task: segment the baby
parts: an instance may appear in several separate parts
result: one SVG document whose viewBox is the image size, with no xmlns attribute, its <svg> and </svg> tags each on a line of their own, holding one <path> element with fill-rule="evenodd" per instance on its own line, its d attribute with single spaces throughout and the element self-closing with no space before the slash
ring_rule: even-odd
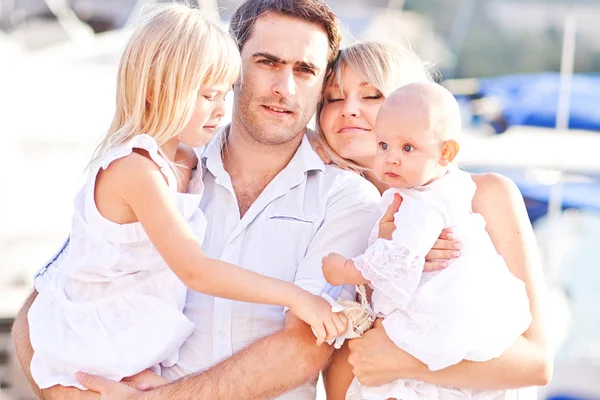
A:
<svg viewBox="0 0 600 400">
<path fill-rule="evenodd" d="M 469 174 L 456 168 L 453 163 L 460 147 L 456 139 L 461 130 L 459 107 L 451 93 L 436 83 L 413 83 L 396 90 L 384 102 L 377 117 L 375 131 L 378 148 L 375 159 L 374 171 L 378 179 L 391 186 L 382 196 L 381 210 L 385 212 L 397 192 L 404 200 L 395 218 L 396 229 L 391 240 L 372 239 L 366 253 L 349 261 L 336 253 L 323 258 L 323 272 L 330 284 L 370 284 L 374 289 L 372 300 L 375 313 L 384 319 L 383 324 L 387 334 L 395 344 L 436 371 L 465 360 L 484 361 L 500 356 L 529 326 L 531 317 L 524 283 L 512 275 L 487 234 L 483 217 L 472 212 L 471 204 L 476 188 Z M 364 387 L 355 379 L 348 392 L 347 399 L 417 399 L 462 398 L 494 399 L 503 397 L 503 391 L 479 391 L 439 386 L 415 380 L 398 380 L 379 387 Z M 423 272 L 425 257 L 443 229 L 451 226 L 462 245 L 461 256 L 440 272 Z M 376 238 L 378 223 L 371 237 Z"/>
</svg>

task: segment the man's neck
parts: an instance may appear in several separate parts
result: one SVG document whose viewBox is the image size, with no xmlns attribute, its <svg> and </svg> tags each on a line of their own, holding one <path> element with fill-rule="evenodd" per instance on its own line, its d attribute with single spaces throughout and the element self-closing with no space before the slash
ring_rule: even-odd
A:
<svg viewBox="0 0 600 400">
<path fill-rule="evenodd" d="M 287 166 L 297 150 L 304 135 L 300 135 L 284 145 L 266 145 L 255 140 L 251 135 L 246 132 L 240 123 L 236 123 L 234 119 L 229 129 L 229 133 L 223 146 L 222 155 L 223 164 L 230 177 L 235 194 L 238 202 L 240 217 L 244 216 L 247 211 L 273 179 Z"/>
<path fill-rule="evenodd" d="M 304 136 L 299 134 L 298 137 L 287 143 L 279 145 L 270 145 L 261 143 L 257 141 L 245 131 L 243 126 L 234 120 L 230 125 L 228 134 L 222 150 L 222 156 L 224 167 L 233 180 L 237 178 L 244 180 L 251 180 L 261 178 L 271 180 L 282 170 L 286 167 L 296 152 Z"/>
</svg>

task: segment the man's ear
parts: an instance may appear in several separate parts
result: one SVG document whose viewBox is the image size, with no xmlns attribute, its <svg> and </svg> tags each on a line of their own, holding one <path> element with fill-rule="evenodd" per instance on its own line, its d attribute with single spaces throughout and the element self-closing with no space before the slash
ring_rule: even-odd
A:
<svg viewBox="0 0 600 400">
<path fill-rule="evenodd" d="M 443 166 L 447 166 L 454 161 L 455 158 L 459 151 L 459 144 L 455 140 L 451 139 L 442 143 L 442 150 L 441 154 L 440 163 Z"/>
</svg>

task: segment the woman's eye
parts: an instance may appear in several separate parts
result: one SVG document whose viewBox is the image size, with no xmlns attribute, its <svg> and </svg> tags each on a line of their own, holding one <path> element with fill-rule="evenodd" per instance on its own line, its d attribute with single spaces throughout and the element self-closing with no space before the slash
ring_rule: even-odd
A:
<svg viewBox="0 0 600 400">
<path fill-rule="evenodd" d="M 328 103 L 332 103 L 337 102 L 344 100 L 341 98 L 330 98 L 326 99 L 327 104 Z"/>
<path fill-rule="evenodd" d="M 388 148 L 388 144 L 384 142 L 382 142 L 381 141 L 380 146 L 382 150 L 387 150 Z"/>
<path fill-rule="evenodd" d="M 406 152 L 410 152 L 414 149 L 412 145 L 407 144 L 403 146 L 403 151 Z"/>
<path fill-rule="evenodd" d="M 209 101 L 213 101 L 215 100 L 215 96 L 214 95 L 212 96 L 205 96 L 207 95 L 203 96 Z"/>
<path fill-rule="evenodd" d="M 364 99 L 369 100 L 378 100 L 382 98 L 382 95 L 374 95 L 372 96 L 365 96 Z"/>
</svg>

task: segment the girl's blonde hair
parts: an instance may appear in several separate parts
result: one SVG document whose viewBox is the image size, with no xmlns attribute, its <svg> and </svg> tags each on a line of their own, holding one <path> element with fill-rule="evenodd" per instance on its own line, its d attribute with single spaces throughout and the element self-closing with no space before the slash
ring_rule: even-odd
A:
<svg viewBox="0 0 600 400">
<path fill-rule="evenodd" d="M 121 58 L 118 70 L 115 113 L 111 126 L 96 151 L 90 167 L 104 154 L 111 149 L 125 143 L 135 136 L 143 133 L 152 136 L 160 147 L 181 132 L 193 115 L 199 90 L 204 85 L 223 83 L 235 83 L 241 68 L 240 56 L 232 37 L 214 22 L 203 17 L 201 11 L 182 4 L 167 4 L 153 7 L 142 16 L 128 42 Z"/>
<path fill-rule="evenodd" d="M 412 50 L 402 47 L 398 47 L 381 42 L 371 41 L 359 42 L 340 50 L 338 57 L 333 64 L 329 75 L 324 84 L 324 88 L 333 83 L 337 83 L 342 90 L 343 86 L 342 73 L 345 67 L 349 67 L 359 75 L 363 80 L 377 89 L 386 97 L 396 89 L 409 83 L 433 81 L 433 76 L 429 69 Z M 313 135 L 313 142 L 323 147 L 329 158 L 340 167 L 362 172 L 369 169 L 360 166 L 351 160 L 344 159 L 329 146 L 320 126 L 320 119 L 325 100 L 324 95 L 317 107 L 316 116 L 316 129 Z"/>
</svg>

